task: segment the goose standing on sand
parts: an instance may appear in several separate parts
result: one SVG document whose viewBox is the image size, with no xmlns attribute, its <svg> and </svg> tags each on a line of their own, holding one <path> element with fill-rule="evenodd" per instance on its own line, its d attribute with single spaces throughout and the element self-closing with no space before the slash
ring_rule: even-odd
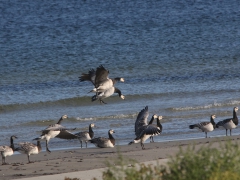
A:
<svg viewBox="0 0 240 180">
<path fill-rule="evenodd" d="M 229 128 L 230 132 L 230 137 L 231 135 L 231 130 L 237 127 L 238 123 L 238 119 L 237 115 L 238 107 L 234 107 L 233 110 L 233 118 L 229 118 L 218 122 L 216 125 L 217 128 L 219 128 L 219 126 L 223 126 L 226 130 L 226 137 L 227 135 L 227 131 Z"/>
<path fill-rule="evenodd" d="M 74 135 L 76 135 L 80 142 L 81 146 L 82 149 L 82 142 L 85 141 L 86 145 L 86 149 L 87 147 L 87 142 L 93 138 L 94 137 L 94 133 L 92 129 L 93 128 L 96 126 L 92 123 L 89 125 L 89 129 L 88 133 L 87 131 L 75 133 Z"/>
<path fill-rule="evenodd" d="M 216 115 L 211 115 L 210 118 L 210 122 L 201 122 L 197 124 L 189 125 L 190 130 L 191 129 L 198 128 L 201 130 L 202 130 L 203 133 L 204 131 L 206 136 L 205 136 L 207 139 L 207 132 L 209 132 L 213 131 L 216 127 L 215 121 L 214 120 L 216 117 Z"/>
<path fill-rule="evenodd" d="M 162 130 L 162 125 L 160 123 L 160 119 L 163 117 L 159 116 L 157 119 L 157 125 L 151 124 L 149 124 L 142 127 L 144 127 L 142 131 L 141 132 L 138 137 L 137 137 L 132 141 L 128 144 L 130 145 L 134 143 L 141 143 L 142 150 L 143 149 L 145 149 L 144 144 L 145 141 L 152 136 L 158 135 L 161 134 Z"/>
<path fill-rule="evenodd" d="M 22 154 L 27 154 L 28 159 L 28 163 L 34 163 L 30 161 L 30 155 L 33 154 L 38 154 L 40 153 L 42 149 L 41 147 L 40 140 L 38 140 L 37 143 L 37 145 L 33 144 L 34 143 L 27 142 L 19 143 L 19 147 L 16 148 L 16 151 L 20 152 Z"/>
<path fill-rule="evenodd" d="M 112 135 L 114 132 L 115 134 L 115 131 L 111 129 L 108 132 L 108 134 L 109 138 L 101 137 L 95 138 L 89 141 L 92 143 L 97 147 L 102 148 L 113 148 L 115 145 L 115 140 L 113 136 Z"/>
<path fill-rule="evenodd" d="M 11 136 L 10 139 L 10 146 L 5 145 L 1 146 L 0 145 L 0 150 L 2 157 L 2 165 L 6 165 L 9 163 L 6 163 L 5 159 L 7 155 L 8 156 L 14 155 L 13 154 L 15 150 L 13 140 L 18 137 L 14 136 Z"/>
<path fill-rule="evenodd" d="M 34 140 L 46 140 L 46 149 L 49 153 L 51 152 L 48 147 L 48 144 L 51 138 L 53 138 L 57 137 L 63 139 L 69 139 L 68 136 L 69 134 L 69 136 L 73 136 L 72 134 L 67 131 L 68 130 L 75 130 L 75 127 L 74 129 L 70 129 L 63 127 L 65 126 L 60 125 L 60 124 L 63 120 L 67 118 L 67 115 L 63 115 L 56 124 L 50 125 L 44 130 L 42 130 L 42 133 L 40 137 L 33 139 Z"/>
<path fill-rule="evenodd" d="M 124 78 L 117 77 L 112 79 L 111 79 L 108 77 L 109 73 L 110 72 L 101 65 L 96 69 L 96 71 L 93 69 L 91 69 L 88 73 L 88 74 L 83 73 L 79 78 L 80 81 L 88 81 L 92 82 L 95 87 L 91 92 L 104 92 L 108 89 L 114 86 L 115 83 L 119 81 L 122 82 L 124 82 Z"/>
<path fill-rule="evenodd" d="M 157 121 L 157 128 L 158 126 L 161 130 L 162 133 L 162 126 L 160 122 L 160 120 L 162 120 L 163 117 L 161 116 L 156 117 L 159 119 L 159 121 Z M 154 142 L 153 136 L 150 136 L 150 142 Z M 155 118 L 154 119 L 152 118 L 148 124 L 152 124 L 152 123 Z"/>
<path fill-rule="evenodd" d="M 108 104 L 102 100 L 106 98 L 109 97 L 115 93 L 119 93 L 118 94 L 121 99 L 125 99 L 124 95 L 122 95 L 121 91 L 117 88 L 113 86 L 114 87 L 111 87 L 103 92 L 97 92 L 96 95 L 92 96 L 92 102 L 98 100 L 101 102 L 99 103 Z"/>
<path fill-rule="evenodd" d="M 142 131 L 143 130 L 145 129 L 145 125 L 146 126 L 149 124 L 152 124 L 153 120 L 157 118 L 157 116 L 158 115 L 154 114 L 149 122 L 150 123 L 147 123 L 147 121 L 149 114 L 148 110 L 148 106 L 145 107 L 145 108 L 140 111 L 136 119 L 135 124 L 135 133 L 136 137 L 138 137 Z"/>
</svg>

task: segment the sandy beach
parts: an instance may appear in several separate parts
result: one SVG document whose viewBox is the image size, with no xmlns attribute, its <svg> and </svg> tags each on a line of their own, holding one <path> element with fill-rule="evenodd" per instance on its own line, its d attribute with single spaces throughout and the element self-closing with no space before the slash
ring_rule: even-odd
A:
<svg viewBox="0 0 240 180">
<path fill-rule="evenodd" d="M 0 172 L 0 180 L 19 179 L 23 179 L 31 177 L 35 177 L 52 175 L 57 174 L 78 172 L 75 176 L 85 172 L 89 172 L 92 178 L 94 171 L 91 170 L 103 168 L 107 167 L 106 160 L 111 161 L 118 156 L 119 152 L 126 158 L 130 158 L 135 160 L 138 162 L 148 162 L 161 160 L 166 159 L 175 154 L 179 151 L 179 147 L 185 148 L 191 144 L 195 144 L 197 148 L 207 144 L 212 143 L 212 146 L 219 146 L 219 143 L 228 139 L 239 140 L 240 135 L 229 137 L 218 137 L 176 141 L 159 142 L 151 143 L 145 143 L 145 150 L 142 150 L 140 144 L 125 145 L 119 146 L 115 146 L 115 148 L 89 148 L 65 150 L 52 151 L 50 154 L 44 151 L 37 155 L 30 156 L 31 161 L 34 161 L 34 163 L 27 164 L 27 156 L 23 154 L 17 154 L 7 158 L 7 162 L 11 164 L 7 165 L 1 165 Z M 66 174 L 62 174 L 62 179 L 66 178 Z M 81 177 L 75 177 L 77 178 L 84 179 Z"/>
</svg>

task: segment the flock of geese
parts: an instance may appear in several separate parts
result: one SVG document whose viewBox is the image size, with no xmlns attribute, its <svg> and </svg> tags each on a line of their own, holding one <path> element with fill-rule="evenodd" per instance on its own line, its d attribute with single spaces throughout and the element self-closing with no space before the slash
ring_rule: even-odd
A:
<svg viewBox="0 0 240 180">
<path fill-rule="evenodd" d="M 18 145 L 15 149 L 14 143 L 14 139 L 17 139 L 17 136 L 10 136 L 10 146 L 4 145 L 0 146 L 0 150 L 2 157 L 2 164 L 6 166 L 6 156 L 11 156 L 16 151 L 27 155 L 28 163 L 32 163 L 30 160 L 30 155 L 40 153 L 42 149 L 40 142 L 45 140 L 46 144 L 46 151 L 50 153 L 51 152 L 49 149 L 48 144 L 51 138 L 72 139 L 78 139 L 82 148 L 82 144 L 84 141 L 87 149 L 87 142 L 93 143 L 96 147 L 103 148 L 115 147 L 115 140 L 113 136 L 114 130 L 110 129 L 108 132 L 108 138 L 104 137 L 100 137 L 94 138 L 94 134 L 93 129 L 95 126 L 92 122 L 89 126 L 89 130 L 83 132 L 73 133 L 69 132 L 77 128 L 67 128 L 61 125 L 61 123 L 63 120 L 68 118 L 67 115 L 63 115 L 56 124 L 50 125 L 45 129 L 41 131 L 41 135 L 39 137 L 32 139 L 37 141 L 37 144 L 26 142 L 18 143 Z M 96 94 L 90 98 L 94 101 L 99 100 L 101 104 L 107 104 L 102 100 L 111 96 L 117 92 L 120 98 L 124 99 L 124 97 L 119 89 L 115 85 L 116 82 L 124 82 L 124 79 L 118 77 L 111 80 L 108 76 L 110 71 L 106 70 L 102 65 L 95 69 L 97 70 L 91 69 L 87 74 L 83 73 L 79 79 L 81 81 L 90 81 L 95 87 L 90 91 Z M 140 143 L 142 148 L 145 149 L 144 144 L 145 141 L 150 138 L 150 142 L 154 142 L 153 137 L 162 133 L 163 128 L 160 121 L 164 117 L 154 114 L 148 123 L 149 112 L 148 111 L 148 106 L 147 106 L 139 112 L 135 122 L 134 130 L 136 138 L 128 144 Z M 233 117 L 220 121 L 216 124 L 214 121 L 217 115 L 211 115 L 210 121 L 206 122 L 202 122 L 195 124 L 190 125 L 189 129 L 199 128 L 203 133 L 204 131 L 207 139 L 207 133 L 221 126 L 226 129 L 226 137 L 229 128 L 231 136 L 232 129 L 236 128 L 238 124 L 238 120 L 237 115 L 238 107 L 233 107 Z M 156 124 L 153 124 L 154 120 L 156 120 Z"/>
</svg>

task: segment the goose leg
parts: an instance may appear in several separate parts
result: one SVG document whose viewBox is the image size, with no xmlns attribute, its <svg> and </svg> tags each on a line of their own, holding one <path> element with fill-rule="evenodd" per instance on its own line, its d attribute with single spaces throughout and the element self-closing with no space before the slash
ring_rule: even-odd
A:
<svg viewBox="0 0 240 180">
<path fill-rule="evenodd" d="M 227 128 L 226 130 L 226 137 L 227 135 Z"/>
<path fill-rule="evenodd" d="M 82 141 L 80 139 L 81 149 L 82 147 Z"/>
<path fill-rule="evenodd" d="M 5 162 L 5 158 L 6 157 L 2 156 L 2 165 L 6 165 L 8 163 Z"/>
<path fill-rule="evenodd" d="M 87 141 L 85 141 L 86 145 L 86 149 L 87 147 Z"/>
<path fill-rule="evenodd" d="M 46 149 L 50 154 L 51 152 L 48 147 L 48 141 L 46 141 Z"/>
<path fill-rule="evenodd" d="M 27 154 L 28 158 L 28 163 L 34 163 L 30 161 L 30 156 L 28 155 Z"/>
<path fill-rule="evenodd" d="M 103 103 L 104 104 L 108 104 L 102 100 L 100 100 L 101 105 Z"/>
<path fill-rule="evenodd" d="M 231 135 L 231 128 L 230 130 L 230 137 Z"/>
<path fill-rule="evenodd" d="M 142 150 L 146 149 L 145 148 L 143 143 L 141 143 Z"/>
<path fill-rule="evenodd" d="M 207 132 L 205 132 L 205 136 L 207 139 Z"/>
</svg>

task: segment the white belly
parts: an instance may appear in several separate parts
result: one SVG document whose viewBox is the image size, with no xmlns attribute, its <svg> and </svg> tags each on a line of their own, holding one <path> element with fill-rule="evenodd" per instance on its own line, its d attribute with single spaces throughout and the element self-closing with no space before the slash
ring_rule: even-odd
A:
<svg viewBox="0 0 240 180">
<path fill-rule="evenodd" d="M 150 138 L 151 135 L 144 135 L 142 139 L 141 140 L 142 144 L 143 143 L 149 138 Z"/>
<path fill-rule="evenodd" d="M 60 132 L 61 131 L 49 131 L 48 134 L 44 135 L 47 136 L 48 136 L 49 139 L 52 138 L 56 137 Z"/>
<path fill-rule="evenodd" d="M 14 152 L 13 151 L 10 147 L 8 150 L 2 153 L 4 157 L 13 155 Z"/>
<path fill-rule="evenodd" d="M 39 152 L 38 147 L 33 147 L 35 148 L 31 149 L 29 153 L 28 152 L 29 156 L 31 154 L 38 154 Z"/>
<path fill-rule="evenodd" d="M 233 129 L 237 127 L 233 122 L 232 120 L 230 121 L 229 122 L 224 124 L 223 127 L 226 129 Z"/>
<path fill-rule="evenodd" d="M 201 130 L 204 132 L 209 132 L 214 130 L 213 125 L 211 123 L 207 124 L 207 125 L 202 127 Z"/>
</svg>

